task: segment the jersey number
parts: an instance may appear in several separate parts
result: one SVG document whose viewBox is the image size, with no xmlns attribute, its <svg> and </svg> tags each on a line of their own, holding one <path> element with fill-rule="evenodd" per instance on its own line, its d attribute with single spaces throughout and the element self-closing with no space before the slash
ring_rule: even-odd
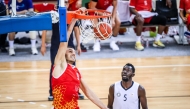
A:
<svg viewBox="0 0 190 109">
<path fill-rule="evenodd" d="M 147 1 L 144 1 L 144 4 L 145 6 L 148 5 Z"/>
<path fill-rule="evenodd" d="M 127 94 L 124 94 L 124 101 L 128 100 L 127 99 Z"/>
</svg>

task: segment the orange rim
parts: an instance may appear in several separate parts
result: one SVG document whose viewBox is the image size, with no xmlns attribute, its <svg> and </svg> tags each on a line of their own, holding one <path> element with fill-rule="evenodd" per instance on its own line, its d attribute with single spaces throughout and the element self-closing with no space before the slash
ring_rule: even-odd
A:
<svg viewBox="0 0 190 109">
<path fill-rule="evenodd" d="M 70 23 L 73 18 L 80 19 L 91 19 L 102 18 L 106 18 L 111 16 L 111 13 L 104 10 L 98 10 L 90 9 L 86 9 L 85 12 L 91 13 L 95 12 L 100 14 L 105 13 L 105 15 L 88 15 L 82 14 L 82 11 L 81 10 L 71 11 L 67 11 L 67 24 L 71 24 Z"/>
</svg>

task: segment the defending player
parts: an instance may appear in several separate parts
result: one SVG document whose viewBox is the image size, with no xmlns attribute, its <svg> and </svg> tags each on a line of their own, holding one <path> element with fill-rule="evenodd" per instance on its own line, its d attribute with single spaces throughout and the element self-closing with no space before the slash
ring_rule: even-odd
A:
<svg viewBox="0 0 190 109">
<path fill-rule="evenodd" d="M 122 80 L 122 81 L 115 82 L 115 83 L 111 85 L 109 89 L 108 102 L 108 108 L 111 109 L 139 109 L 140 105 L 139 105 L 141 102 L 142 109 L 148 109 L 146 95 L 145 89 L 138 83 L 133 81 L 132 78 L 133 77 L 135 76 L 135 69 L 133 65 L 129 63 L 123 67 L 121 74 Z"/>
</svg>

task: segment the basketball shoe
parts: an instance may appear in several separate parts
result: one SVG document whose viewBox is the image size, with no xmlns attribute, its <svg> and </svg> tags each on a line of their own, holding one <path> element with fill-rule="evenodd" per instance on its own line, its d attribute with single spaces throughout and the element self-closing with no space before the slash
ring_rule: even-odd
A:
<svg viewBox="0 0 190 109">
<path fill-rule="evenodd" d="M 15 53 L 14 48 L 9 48 L 9 55 L 11 56 L 15 56 Z"/>
<path fill-rule="evenodd" d="M 136 42 L 135 47 L 135 49 L 139 51 L 143 51 L 144 49 L 144 48 L 141 43 L 142 42 Z"/>
<path fill-rule="evenodd" d="M 184 31 L 184 36 L 189 39 L 190 39 L 190 31 L 186 31 L 185 33 Z"/>
<path fill-rule="evenodd" d="M 38 51 L 36 47 L 32 47 L 31 50 L 31 51 L 33 55 L 37 55 L 38 53 Z"/>
<path fill-rule="evenodd" d="M 165 48 L 165 45 L 159 40 L 160 41 L 155 41 L 153 44 L 154 47 L 163 48 Z"/>
</svg>

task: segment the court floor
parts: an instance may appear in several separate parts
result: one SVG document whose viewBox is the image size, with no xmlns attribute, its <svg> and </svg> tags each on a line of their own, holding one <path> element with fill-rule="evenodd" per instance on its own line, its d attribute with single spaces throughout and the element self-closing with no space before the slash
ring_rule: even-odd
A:
<svg viewBox="0 0 190 109">
<path fill-rule="evenodd" d="M 120 78 L 122 67 L 127 63 L 131 63 L 135 66 L 136 70 L 136 74 L 133 80 L 140 83 L 141 85 L 145 87 L 148 101 L 148 105 L 149 109 L 190 109 L 190 70 L 190 56 L 183 56 L 179 57 L 169 57 L 147 58 L 126 58 L 104 59 L 77 60 L 77 66 L 81 72 L 82 76 L 86 82 L 89 86 L 103 102 L 107 105 L 107 101 L 108 89 L 110 85 L 117 81 L 121 80 L 121 76 Z M 25 62 L 23 59 L 23 62 L 0 62 L 0 109 L 52 109 L 52 102 L 47 101 L 49 84 L 48 83 L 49 77 L 49 73 L 50 61 L 35 61 Z M 79 106 L 83 109 L 99 109 L 85 97 L 85 100 L 79 100 Z"/>
</svg>

